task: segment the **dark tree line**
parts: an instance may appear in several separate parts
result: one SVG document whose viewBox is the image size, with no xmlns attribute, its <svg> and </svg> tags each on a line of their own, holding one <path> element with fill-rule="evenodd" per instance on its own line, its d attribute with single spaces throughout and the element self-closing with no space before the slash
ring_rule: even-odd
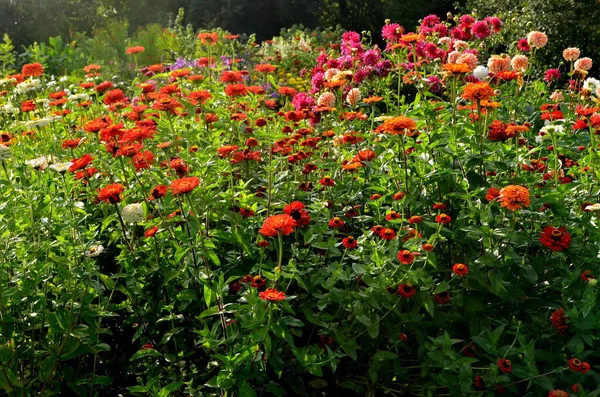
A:
<svg viewBox="0 0 600 397">
<path fill-rule="evenodd" d="M 0 34 L 8 33 L 18 50 L 34 42 L 45 42 L 48 37 L 60 35 L 68 40 L 76 32 L 84 32 L 91 35 L 94 29 L 101 27 L 111 18 L 128 21 L 130 31 L 149 23 L 158 23 L 165 26 L 174 20 L 180 7 L 185 9 L 185 24 L 191 24 L 195 29 L 220 27 L 235 33 L 256 33 L 259 40 L 268 39 L 279 34 L 280 30 L 298 23 L 310 28 L 340 25 L 346 29 L 358 31 L 372 30 L 375 40 L 386 18 L 411 28 L 417 24 L 419 19 L 431 13 L 444 14 L 452 9 L 453 0 L 410 1 L 394 0 L 243 0 L 34 0 L 0 0 Z"/>
</svg>

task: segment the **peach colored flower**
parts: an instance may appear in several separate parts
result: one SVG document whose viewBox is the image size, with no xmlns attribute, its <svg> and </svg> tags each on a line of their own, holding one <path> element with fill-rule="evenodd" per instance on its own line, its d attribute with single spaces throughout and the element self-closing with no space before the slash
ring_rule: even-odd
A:
<svg viewBox="0 0 600 397">
<path fill-rule="evenodd" d="M 471 53 L 463 53 L 463 54 L 459 56 L 456 62 L 456 63 L 461 64 L 467 64 L 470 68 L 472 70 L 476 68 L 478 64 L 478 60 L 476 55 Z"/>
<path fill-rule="evenodd" d="M 585 57 L 577 60 L 574 65 L 575 69 L 578 70 L 587 71 L 591 69 L 593 63 L 591 58 Z"/>
<path fill-rule="evenodd" d="M 527 41 L 530 46 L 538 49 L 542 48 L 547 44 L 548 40 L 548 38 L 546 34 L 538 31 L 533 31 L 527 34 Z"/>
<path fill-rule="evenodd" d="M 527 69 L 528 65 L 528 60 L 527 56 L 523 55 L 517 55 L 512 58 L 511 63 L 512 68 L 516 71 L 523 72 Z"/>
<path fill-rule="evenodd" d="M 320 106 L 329 107 L 333 107 L 335 103 L 336 98 L 334 94 L 330 92 L 324 92 L 324 93 L 320 95 L 317 101 L 317 105 Z"/>
<path fill-rule="evenodd" d="M 489 59 L 487 65 L 490 72 L 496 74 L 502 72 L 506 72 L 510 71 L 511 60 L 508 55 L 499 56 L 501 55 L 492 55 Z"/>
<path fill-rule="evenodd" d="M 563 58 L 567 61 L 572 62 L 576 60 L 580 57 L 580 51 L 579 49 L 574 47 L 570 47 L 563 50 Z"/>
<path fill-rule="evenodd" d="M 359 89 L 357 88 L 353 88 L 348 91 L 346 98 L 346 102 L 351 106 L 354 107 L 358 102 L 361 98 L 361 94 Z"/>
</svg>

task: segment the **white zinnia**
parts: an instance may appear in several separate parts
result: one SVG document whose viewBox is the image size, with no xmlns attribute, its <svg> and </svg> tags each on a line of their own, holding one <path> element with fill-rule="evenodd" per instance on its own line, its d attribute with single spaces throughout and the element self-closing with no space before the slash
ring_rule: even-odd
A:
<svg viewBox="0 0 600 397">
<path fill-rule="evenodd" d="M 100 255 L 103 252 L 104 248 L 102 245 L 92 245 L 87 251 L 86 249 L 85 256 L 88 257 L 96 257 Z"/>
<path fill-rule="evenodd" d="M 478 65 L 473 71 L 473 75 L 480 81 L 484 81 L 489 74 L 489 69 L 482 65 Z"/>
<path fill-rule="evenodd" d="M 600 82 L 598 79 L 592 78 L 586 78 L 583 84 L 583 89 L 586 90 L 590 91 L 593 93 L 597 93 L 598 90 L 600 90 Z"/>
<path fill-rule="evenodd" d="M 138 223 L 144 221 L 144 214 L 142 204 L 138 203 L 134 203 L 128 205 L 123 208 L 122 213 L 122 217 L 124 222 L 129 223 Z"/>
<path fill-rule="evenodd" d="M 63 173 L 67 171 L 72 164 L 71 162 L 63 162 L 61 163 L 51 164 L 49 168 L 60 173 Z"/>
</svg>

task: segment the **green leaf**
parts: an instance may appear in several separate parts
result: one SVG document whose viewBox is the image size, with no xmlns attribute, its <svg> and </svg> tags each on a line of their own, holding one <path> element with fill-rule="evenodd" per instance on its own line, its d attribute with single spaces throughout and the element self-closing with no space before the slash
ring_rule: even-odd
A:
<svg viewBox="0 0 600 397">
<path fill-rule="evenodd" d="M 208 308 L 209 307 L 210 307 L 212 302 L 212 298 L 213 292 L 210 285 L 207 283 L 208 284 L 204 284 L 204 298 Z"/>
<path fill-rule="evenodd" d="M 248 383 L 244 381 L 240 386 L 238 390 L 239 392 L 239 396 L 242 397 L 255 397 L 257 396 L 255 392 L 248 384 Z"/>
<path fill-rule="evenodd" d="M 188 300 L 193 300 L 198 298 L 197 293 L 195 290 L 191 289 L 187 289 L 182 291 L 176 295 L 176 299 L 181 301 Z"/>
<path fill-rule="evenodd" d="M 185 384 L 182 382 L 175 382 L 168 385 L 161 389 L 157 395 L 157 397 L 166 397 L 170 395 L 173 391 L 178 389 Z"/>
</svg>

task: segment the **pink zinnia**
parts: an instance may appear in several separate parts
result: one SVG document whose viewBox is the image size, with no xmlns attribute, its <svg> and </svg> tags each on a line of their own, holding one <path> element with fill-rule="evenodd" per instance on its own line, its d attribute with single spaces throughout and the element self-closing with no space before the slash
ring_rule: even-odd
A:
<svg viewBox="0 0 600 397">
<path fill-rule="evenodd" d="M 475 36 L 480 39 L 484 39 L 490 35 L 491 33 L 490 29 L 488 25 L 485 21 L 478 21 L 474 23 L 472 27 L 472 31 Z"/>
<path fill-rule="evenodd" d="M 386 41 L 397 42 L 398 42 L 400 38 L 403 34 L 404 32 L 404 28 L 398 24 L 387 24 L 389 25 L 385 25 L 382 29 L 382 36 Z"/>
<path fill-rule="evenodd" d="M 521 38 L 518 42 L 517 48 L 518 46 L 519 51 L 527 52 L 530 51 L 530 47 L 528 43 L 526 38 Z"/>
<path fill-rule="evenodd" d="M 559 80 L 561 76 L 559 69 L 548 69 L 545 73 L 545 75 L 544 80 L 548 83 Z"/>
</svg>

